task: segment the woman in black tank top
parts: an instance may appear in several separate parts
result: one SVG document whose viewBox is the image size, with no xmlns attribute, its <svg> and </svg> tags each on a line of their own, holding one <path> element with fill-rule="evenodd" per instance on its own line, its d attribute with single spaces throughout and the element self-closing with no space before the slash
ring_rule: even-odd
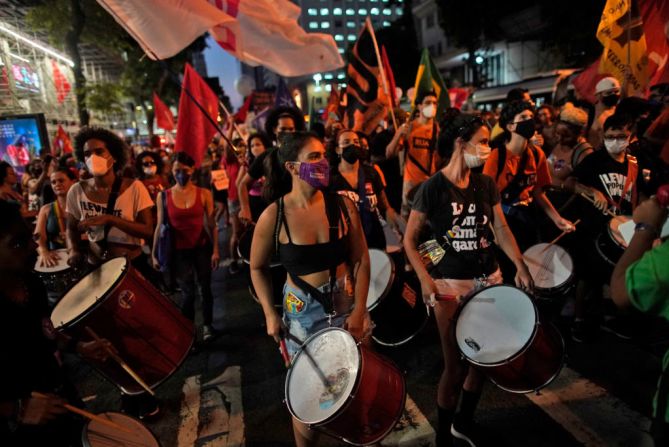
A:
<svg viewBox="0 0 669 447">
<path fill-rule="evenodd" d="M 322 192 L 329 183 L 329 169 L 323 144 L 313 133 L 297 132 L 283 137 L 281 145 L 267 155 L 265 194 L 268 201 L 273 201 L 259 217 L 255 230 L 251 248 L 250 263 L 252 281 L 265 315 L 268 334 L 279 343 L 282 330 L 286 329 L 295 337 L 304 340 L 316 332 L 331 325 L 344 327 L 358 340 L 363 339 L 371 326 L 366 306 L 370 269 L 369 255 L 356 206 L 350 200 Z M 284 317 L 283 322 L 273 305 L 271 277 L 269 273 L 270 259 L 276 254 L 289 273 L 284 289 L 283 303 Z M 313 445 L 316 441 L 315 433 L 293 418 L 295 441 L 298 446 Z"/>
</svg>

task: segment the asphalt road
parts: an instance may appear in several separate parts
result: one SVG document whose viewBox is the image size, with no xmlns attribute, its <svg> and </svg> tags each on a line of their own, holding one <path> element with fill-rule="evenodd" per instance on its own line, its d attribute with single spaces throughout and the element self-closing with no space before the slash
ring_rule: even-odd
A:
<svg viewBox="0 0 669 447">
<path fill-rule="evenodd" d="M 276 345 L 265 333 L 261 308 L 249 297 L 245 272 L 232 276 L 223 268 L 214 274 L 216 337 L 206 344 L 198 343 L 196 349 L 172 377 L 156 390 L 162 404 L 161 418 L 146 424 L 159 439 L 163 447 L 210 446 L 293 446 L 289 414 L 283 401 L 286 371 Z M 660 321 L 647 321 L 645 335 L 634 341 L 623 342 L 610 333 L 601 332 L 591 344 L 575 344 L 565 337 L 568 354 L 565 365 L 558 379 L 538 395 L 510 394 L 487 382 L 477 414 L 482 436 L 488 445 L 503 446 L 651 446 L 648 434 L 650 404 L 659 372 L 661 355 L 669 345 L 669 329 Z M 405 374 L 408 391 L 407 407 L 404 417 L 382 445 L 433 446 L 436 421 L 435 391 L 441 368 L 441 357 L 435 323 L 431 319 L 424 329 L 406 345 L 393 348 L 376 346 L 377 351 L 393 359 Z M 88 366 L 71 357 L 67 363 L 76 384 L 89 409 L 95 412 L 118 411 L 120 404 L 118 391 Z M 321 446 L 342 445 L 339 441 L 323 436 Z M 566 324 L 558 318 L 556 322 L 565 330 Z"/>
</svg>

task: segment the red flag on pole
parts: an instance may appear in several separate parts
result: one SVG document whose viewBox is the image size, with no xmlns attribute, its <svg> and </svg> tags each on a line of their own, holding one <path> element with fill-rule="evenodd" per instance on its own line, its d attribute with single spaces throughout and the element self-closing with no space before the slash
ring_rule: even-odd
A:
<svg viewBox="0 0 669 447">
<path fill-rule="evenodd" d="M 206 83 L 187 62 L 185 71 L 180 98 L 178 111 L 177 132 L 175 146 L 175 151 L 188 153 L 196 161 L 196 166 L 200 166 L 207 146 L 218 130 L 215 125 L 218 115 L 218 98 Z M 200 104 L 202 109 L 195 104 L 194 100 Z M 209 115 L 209 120 L 205 114 Z"/>
<path fill-rule="evenodd" d="M 174 117 L 172 113 L 168 107 L 164 103 L 154 91 L 153 96 L 155 118 L 157 127 L 161 128 L 167 131 L 171 131 L 175 129 L 174 121 Z"/>
<path fill-rule="evenodd" d="M 608 75 L 599 73 L 600 59 L 599 57 L 595 62 L 580 73 L 571 81 L 576 91 L 580 96 L 582 98 L 593 104 L 596 102 L 595 93 L 595 89 L 597 82 Z"/>
<path fill-rule="evenodd" d="M 73 149 L 70 137 L 60 124 L 58 126 L 52 150 L 52 155 L 61 154 L 65 154 L 73 152 Z"/>
<path fill-rule="evenodd" d="M 385 72 L 387 79 L 389 91 L 390 96 L 392 100 L 393 107 L 397 106 L 398 102 L 396 96 L 396 86 L 394 77 L 384 45 L 381 45 L 381 54 L 383 69 Z"/>
<path fill-rule="evenodd" d="M 234 114 L 234 118 L 236 122 L 240 123 L 244 123 L 250 110 L 252 103 L 253 105 L 254 92 L 247 96 L 241 108 Z"/>
</svg>

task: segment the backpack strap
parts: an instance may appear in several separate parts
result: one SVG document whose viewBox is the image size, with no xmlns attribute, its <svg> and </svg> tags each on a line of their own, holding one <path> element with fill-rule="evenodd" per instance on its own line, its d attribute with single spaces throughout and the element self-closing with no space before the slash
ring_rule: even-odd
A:
<svg viewBox="0 0 669 447">
<path fill-rule="evenodd" d="M 573 150 L 571 159 L 571 163 L 572 171 L 577 165 L 579 160 L 583 154 L 589 154 L 593 151 L 593 147 L 586 141 L 582 141 Z"/>
</svg>

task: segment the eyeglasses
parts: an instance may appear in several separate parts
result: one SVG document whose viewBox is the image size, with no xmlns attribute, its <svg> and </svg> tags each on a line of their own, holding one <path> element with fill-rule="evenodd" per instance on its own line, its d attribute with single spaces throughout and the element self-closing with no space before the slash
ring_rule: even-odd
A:
<svg viewBox="0 0 669 447">
<path fill-rule="evenodd" d="M 157 164 L 153 161 L 148 161 L 150 162 L 144 162 L 143 161 L 142 166 L 147 167 L 154 166 Z"/>
</svg>

